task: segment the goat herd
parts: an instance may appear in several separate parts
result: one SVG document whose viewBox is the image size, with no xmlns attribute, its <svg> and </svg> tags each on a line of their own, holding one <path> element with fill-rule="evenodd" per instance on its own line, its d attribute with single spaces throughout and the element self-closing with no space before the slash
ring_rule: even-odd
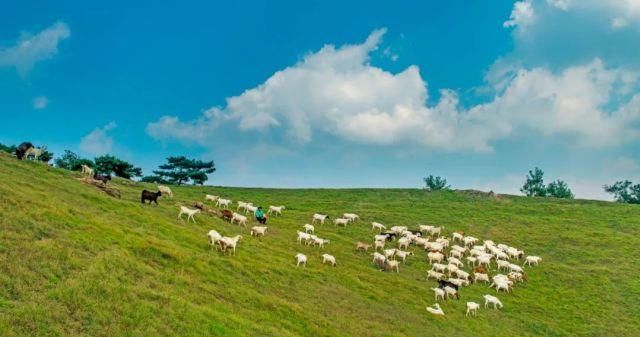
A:
<svg viewBox="0 0 640 337">
<path fill-rule="evenodd" d="M 373 248 L 372 263 L 382 271 L 400 272 L 400 263 L 405 263 L 407 258 L 415 254 L 408 249 L 412 245 L 424 250 L 431 269 L 427 271 L 426 280 L 434 279 L 438 285 L 432 289 L 436 303 L 425 310 L 435 315 L 446 315 L 437 301 L 452 298 L 459 299 L 462 288 L 476 282 L 483 282 L 498 292 L 511 293 L 516 284 L 527 281 L 524 267 L 537 265 L 542 259 L 538 256 L 525 256 L 522 250 L 501 243 L 497 244 L 491 240 L 480 240 L 461 231 L 453 231 L 450 237 L 444 236 L 445 227 L 441 226 L 421 225 L 411 230 L 405 226 L 395 226 L 388 228 L 379 222 L 371 222 L 372 230 L 377 231 L 371 243 L 359 241 L 355 243 L 355 250 L 367 252 Z M 246 226 L 248 221 L 247 214 L 255 212 L 257 208 L 252 203 L 237 201 L 236 213 L 229 210 L 232 200 L 206 194 L 205 201 L 212 202 L 221 209 L 222 217 L 231 223 Z M 315 235 L 315 226 L 324 224 L 326 220 L 330 219 L 329 215 L 315 213 L 312 217 L 311 223 L 302 225 L 302 230 L 297 232 L 297 243 L 322 248 L 331 242 Z M 209 244 L 221 250 L 223 254 L 235 254 L 238 243 L 242 238 L 242 234 L 230 237 L 223 236 L 216 230 L 210 230 L 207 235 Z M 345 226 L 360 221 L 360 216 L 352 213 L 346 213 L 332 221 L 335 226 Z M 167 186 L 159 186 L 159 192 L 143 191 L 142 200 L 156 200 L 161 194 L 174 195 Z M 495 309 L 503 308 L 502 302 L 495 296 L 487 294 L 483 296 L 485 309 L 490 305 Z M 180 206 L 178 218 L 187 215 L 187 221 L 195 221 L 194 216 L 201 210 Z M 476 316 L 481 304 L 471 301 L 466 303 L 466 315 Z M 322 264 L 337 266 L 336 256 L 328 254 L 321 254 Z M 298 253 L 293 257 L 297 266 L 307 266 L 308 257 L 302 253 Z M 250 232 L 252 236 L 264 236 L 267 230 L 267 226 L 253 226 Z M 270 206 L 267 213 L 281 216 L 285 206 Z M 515 264 L 517 260 L 523 260 L 523 265 Z M 495 275 L 489 274 L 495 265 Z M 469 267 L 469 271 L 464 270 L 465 264 Z M 238 212 L 244 211 L 244 215 Z"/>
</svg>

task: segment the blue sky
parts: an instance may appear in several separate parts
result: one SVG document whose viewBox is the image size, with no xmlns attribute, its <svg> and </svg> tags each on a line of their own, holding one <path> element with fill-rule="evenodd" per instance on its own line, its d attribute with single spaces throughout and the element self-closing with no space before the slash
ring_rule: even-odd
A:
<svg viewBox="0 0 640 337">
<path fill-rule="evenodd" d="M 548 180 L 565 179 L 579 198 L 610 199 L 600 187 L 617 179 L 640 179 L 638 140 L 640 117 L 640 1 L 553 0 L 495 1 L 408 1 L 392 4 L 387 1 L 307 1 L 170 2 L 142 4 L 116 1 L 82 7 L 71 1 L 24 1 L 5 4 L 0 19 L 0 143 L 17 143 L 27 139 L 58 154 L 67 148 L 88 157 L 111 152 L 150 171 L 170 155 L 185 155 L 215 161 L 218 169 L 210 178 L 211 185 L 306 187 L 420 187 L 422 177 L 429 173 L 447 177 L 454 187 L 517 193 L 527 171 L 537 165 L 544 169 Z"/>
</svg>

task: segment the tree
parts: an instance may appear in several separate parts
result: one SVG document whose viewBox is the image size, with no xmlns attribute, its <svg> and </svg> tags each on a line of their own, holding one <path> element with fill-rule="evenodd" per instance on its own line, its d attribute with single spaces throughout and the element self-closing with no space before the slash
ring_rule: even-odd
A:
<svg viewBox="0 0 640 337">
<path fill-rule="evenodd" d="M 435 177 L 432 175 L 427 176 L 429 177 L 423 178 L 426 186 L 425 188 L 429 191 L 446 190 L 450 189 L 450 185 L 447 184 L 447 180 L 445 178 L 439 177 L 440 176 Z"/>
<path fill-rule="evenodd" d="M 52 159 L 54 155 L 53 153 L 46 150 L 38 157 L 38 160 L 43 162 L 47 163 Z"/>
<path fill-rule="evenodd" d="M 547 195 L 547 188 L 545 187 L 543 178 L 544 174 L 542 170 L 537 167 L 533 170 L 534 171 L 530 170 L 525 182 L 520 191 L 527 196 L 536 196 L 543 197 Z"/>
<path fill-rule="evenodd" d="M 158 170 L 153 171 L 157 179 L 161 179 L 170 183 L 179 185 L 192 181 L 194 185 L 199 184 L 201 185 L 208 180 L 208 175 L 216 171 L 215 166 L 213 161 L 205 162 L 194 159 L 189 159 L 184 156 L 180 156 L 178 157 L 167 157 L 167 164 L 160 165 Z"/>
<path fill-rule="evenodd" d="M 129 179 L 134 176 L 138 177 L 142 176 L 142 169 L 138 167 L 134 167 L 134 165 L 110 155 L 103 155 L 94 159 L 95 163 L 95 168 L 97 173 L 108 175 L 109 174 L 114 174 L 114 175 L 122 178 Z"/>
<path fill-rule="evenodd" d="M 633 204 L 640 204 L 640 184 L 634 184 L 628 180 L 623 181 L 618 181 L 613 185 L 604 185 L 604 190 L 608 193 L 613 194 L 616 201 L 619 202 Z"/>
<path fill-rule="evenodd" d="M 56 167 L 74 171 L 80 171 L 82 165 L 86 165 L 90 167 L 95 167 L 95 163 L 89 159 L 81 158 L 73 152 L 69 150 L 65 150 L 63 155 L 60 157 L 55 159 L 54 163 Z"/>
<path fill-rule="evenodd" d="M 565 182 L 561 180 L 556 180 L 556 181 L 548 184 L 546 191 L 547 196 L 555 197 L 558 198 L 573 199 L 574 196 L 571 190 Z"/>
<path fill-rule="evenodd" d="M 16 147 L 15 145 L 7 146 L 3 144 L 0 143 L 0 151 L 8 152 L 9 153 L 14 153 L 16 149 Z"/>
<path fill-rule="evenodd" d="M 169 181 L 166 180 L 159 176 L 154 176 L 156 175 L 152 176 L 145 176 L 139 181 L 147 183 L 166 184 L 169 184 Z"/>
</svg>

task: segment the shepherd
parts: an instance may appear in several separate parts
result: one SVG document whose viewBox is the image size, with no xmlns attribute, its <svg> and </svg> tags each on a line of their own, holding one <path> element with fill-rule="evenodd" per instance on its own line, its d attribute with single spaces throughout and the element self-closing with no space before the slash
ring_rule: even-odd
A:
<svg viewBox="0 0 640 337">
<path fill-rule="evenodd" d="M 262 224 L 266 224 L 267 218 L 264 212 L 263 211 L 261 206 L 259 206 L 255 213 L 255 216 L 257 221 Z"/>
</svg>

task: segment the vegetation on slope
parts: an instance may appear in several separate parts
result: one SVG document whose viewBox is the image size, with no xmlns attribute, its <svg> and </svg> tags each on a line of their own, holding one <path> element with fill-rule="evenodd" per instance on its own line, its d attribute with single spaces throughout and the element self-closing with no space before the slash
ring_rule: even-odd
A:
<svg viewBox="0 0 640 337">
<path fill-rule="evenodd" d="M 50 168 L 35 162 L 19 162 L 0 153 L 0 336 L 423 336 L 428 334 L 459 336 L 635 336 L 640 326 L 640 275 L 635 260 L 640 242 L 638 225 L 640 210 L 637 206 L 602 202 L 509 197 L 498 200 L 447 192 L 426 193 L 420 190 L 381 189 L 333 190 L 292 190 L 198 187 L 175 187 L 175 200 L 161 198 L 160 207 L 140 205 L 139 191 L 156 187 L 142 184 L 132 186 L 114 181 L 124 197 L 115 199 L 74 179 L 76 173 Z M 480 310 L 478 318 L 464 318 L 464 302 L 472 300 L 480 303 L 482 294 L 495 292 L 480 284 L 462 289 L 461 300 L 442 303 L 446 317 L 433 317 L 424 308 L 434 303 L 431 288 L 436 282 L 424 280 L 428 266 L 423 252 L 417 252 L 397 274 L 376 271 L 368 254 L 354 252 L 354 241 L 371 239 L 370 220 L 392 225 L 425 222 L 444 225 L 448 230 L 461 229 L 475 236 L 509 244 L 544 258 L 542 265 L 528 270 L 529 283 L 517 286 L 514 295 L 499 295 L 505 306 L 504 311 Z M 285 216 L 269 221 L 270 230 L 265 238 L 251 238 L 248 231 L 200 213 L 195 224 L 177 221 L 177 204 L 204 200 L 205 192 L 263 205 L 286 204 Z M 350 227 L 317 226 L 317 234 L 332 241 L 323 251 L 295 245 L 295 232 L 317 212 L 327 212 L 333 216 L 349 211 L 360 214 L 364 220 Z M 207 246 L 206 231 L 214 228 L 227 235 L 244 234 L 236 256 L 224 256 Z M 300 250 L 310 258 L 307 268 L 295 268 L 293 255 Z M 325 251 L 338 258 L 338 268 L 322 266 L 320 256 Z"/>
</svg>

